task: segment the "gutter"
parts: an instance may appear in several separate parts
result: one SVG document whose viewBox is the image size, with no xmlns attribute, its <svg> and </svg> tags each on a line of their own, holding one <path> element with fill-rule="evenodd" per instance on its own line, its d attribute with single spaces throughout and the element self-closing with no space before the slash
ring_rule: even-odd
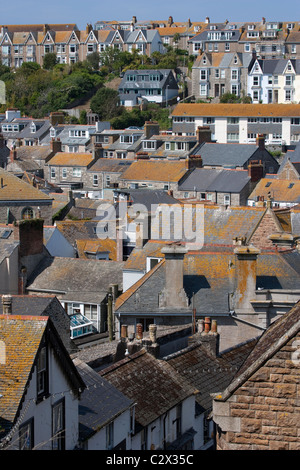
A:
<svg viewBox="0 0 300 470">
<path fill-rule="evenodd" d="M 242 319 L 236 316 L 236 315 L 235 311 L 230 311 L 229 314 L 229 316 L 236 320 L 251 326 L 261 330 L 265 331 L 268 329 L 266 328 Z"/>
</svg>

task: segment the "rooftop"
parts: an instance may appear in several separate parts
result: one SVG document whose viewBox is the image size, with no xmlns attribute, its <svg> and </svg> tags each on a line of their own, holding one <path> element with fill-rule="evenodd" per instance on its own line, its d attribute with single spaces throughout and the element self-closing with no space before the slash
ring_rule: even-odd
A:
<svg viewBox="0 0 300 470">
<path fill-rule="evenodd" d="M 172 113 L 172 116 L 208 116 L 223 117 L 225 116 L 234 117 L 298 117 L 300 113 L 300 104 L 222 104 L 204 103 L 186 104 L 182 103 L 177 105 Z"/>
<path fill-rule="evenodd" d="M 44 200 L 49 202 L 53 199 L 41 191 L 10 173 L 0 168 L 0 177 L 1 181 L 0 188 L 0 201 L 13 201 Z"/>
</svg>

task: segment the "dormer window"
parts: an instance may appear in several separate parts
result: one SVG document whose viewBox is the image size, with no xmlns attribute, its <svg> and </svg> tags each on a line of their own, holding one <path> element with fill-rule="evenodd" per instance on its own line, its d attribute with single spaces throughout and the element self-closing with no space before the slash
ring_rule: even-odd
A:
<svg viewBox="0 0 300 470">
<path fill-rule="evenodd" d="M 56 132 L 55 128 L 52 127 L 50 130 L 50 136 L 51 138 L 55 138 L 56 136 Z"/>
<path fill-rule="evenodd" d="M 31 133 L 35 133 L 36 131 L 36 125 L 33 123 L 31 123 L 30 128 Z"/>
<path fill-rule="evenodd" d="M 156 141 L 152 140 L 151 142 L 151 140 L 145 141 L 147 140 L 143 141 L 143 149 L 148 150 L 146 149 L 151 150 L 155 150 L 156 148 Z"/>
<path fill-rule="evenodd" d="M 86 132 L 88 132 L 84 130 L 80 130 L 74 129 L 69 131 L 69 136 L 72 137 L 86 137 Z"/>
<path fill-rule="evenodd" d="M 131 135 L 133 134 L 127 135 L 125 134 L 120 136 L 120 143 L 131 144 L 132 144 L 138 140 L 139 136 L 140 135 Z"/>
</svg>

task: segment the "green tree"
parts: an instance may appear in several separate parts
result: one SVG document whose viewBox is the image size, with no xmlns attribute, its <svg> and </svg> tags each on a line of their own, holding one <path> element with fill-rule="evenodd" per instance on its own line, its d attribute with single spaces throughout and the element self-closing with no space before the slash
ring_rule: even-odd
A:
<svg viewBox="0 0 300 470">
<path fill-rule="evenodd" d="M 43 59 L 43 68 L 47 70 L 50 70 L 54 68 L 54 67 L 57 63 L 57 58 L 56 53 L 52 52 L 48 52 L 50 53 L 46 53 Z"/>
<path fill-rule="evenodd" d="M 100 120 L 109 120 L 121 114 L 122 109 L 119 105 L 119 96 L 118 91 L 107 87 L 103 87 L 98 90 L 91 100 L 90 105 L 92 112 L 98 114 Z"/>
<path fill-rule="evenodd" d="M 220 99 L 220 103 L 238 103 L 240 102 L 240 98 L 236 95 L 232 93 L 228 92 L 222 95 Z"/>
<path fill-rule="evenodd" d="M 80 113 L 79 119 L 79 123 L 82 125 L 86 125 L 87 123 L 87 114 L 86 110 L 81 110 Z"/>
<path fill-rule="evenodd" d="M 92 70 L 98 71 L 99 69 L 100 60 L 100 56 L 99 52 L 95 51 L 87 55 L 86 60 L 87 65 L 89 68 L 90 66 Z"/>
<path fill-rule="evenodd" d="M 178 49 L 178 45 L 180 38 L 180 34 L 177 32 L 176 32 L 173 37 L 173 43 L 175 44 L 176 48 L 177 49 Z"/>
</svg>

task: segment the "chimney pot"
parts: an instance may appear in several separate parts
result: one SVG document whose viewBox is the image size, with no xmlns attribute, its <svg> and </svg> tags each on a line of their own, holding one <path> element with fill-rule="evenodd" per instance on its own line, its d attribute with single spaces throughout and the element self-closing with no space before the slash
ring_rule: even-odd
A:
<svg viewBox="0 0 300 470">
<path fill-rule="evenodd" d="M 263 134 L 258 134 L 256 139 L 256 143 L 259 148 L 259 150 L 265 150 L 265 135 Z"/>
<path fill-rule="evenodd" d="M 200 334 L 203 333 L 204 329 L 204 321 L 205 320 L 202 319 L 198 320 L 198 331 Z"/>
<path fill-rule="evenodd" d="M 149 324 L 149 330 L 150 340 L 153 342 L 151 343 L 156 343 L 156 338 L 157 326 L 155 324 L 151 324 L 150 326 Z"/>
<path fill-rule="evenodd" d="M 127 338 L 128 336 L 128 326 L 124 324 L 124 325 L 121 326 L 121 338 Z"/>
<path fill-rule="evenodd" d="M 205 317 L 204 322 L 204 333 L 207 334 L 209 333 L 211 325 L 211 321 L 210 317 Z"/>
<path fill-rule="evenodd" d="M 140 340 L 143 339 L 143 325 L 140 323 L 139 322 L 136 326 L 136 339 Z"/>
<path fill-rule="evenodd" d="M 216 334 L 217 332 L 217 322 L 216 320 L 212 320 L 211 323 L 211 330 L 210 330 L 212 334 Z"/>
</svg>

